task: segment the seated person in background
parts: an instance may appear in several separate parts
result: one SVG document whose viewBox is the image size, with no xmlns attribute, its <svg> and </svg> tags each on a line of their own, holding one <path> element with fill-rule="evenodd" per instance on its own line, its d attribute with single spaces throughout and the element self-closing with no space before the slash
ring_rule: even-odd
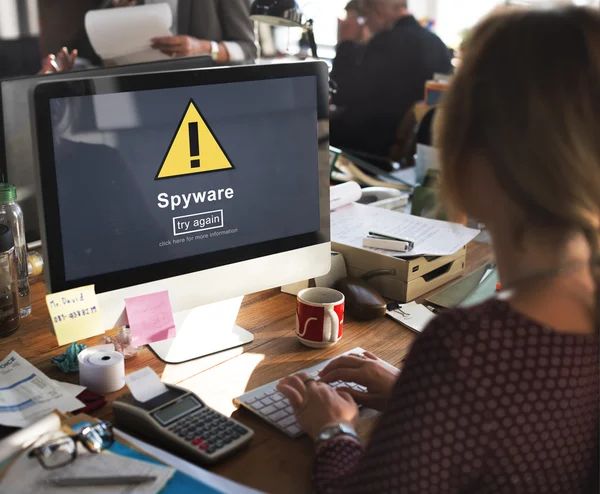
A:
<svg viewBox="0 0 600 494">
<path fill-rule="evenodd" d="M 339 109 L 332 115 L 330 132 L 331 144 L 344 149 L 354 150 L 385 157 L 393 144 L 397 126 L 414 103 L 423 99 L 425 82 L 433 77 L 435 72 L 448 73 L 452 71 L 450 52 L 438 37 L 421 26 L 408 10 L 407 0 L 363 0 L 363 13 L 367 26 L 372 36 L 367 44 L 360 43 L 360 39 L 364 34 L 356 16 L 350 16 L 340 24 L 339 42 L 331 76 L 337 84 L 338 90 L 332 101 Z"/>
<path fill-rule="evenodd" d="M 550 493 L 598 493 L 599 418 L 600 238 L 600 68 L 600 12 L 573 7 L 563 9 L 514 12 L 495 15 L 480 23 L 466 47 L 463 62 L 439 111 L 435 137 L 440 150 L 443 192 L 451 205 L 484 222 L 491 232 L 503 292 L 498 297 L 471 308 L 459 308 L 442 313 L 417 337 L 399 376 L 387 370 L 373 355 L 341 357 L 321 371 L 321 382 L 346 381 L 366 385 L 367 393 L 337 391 L 303 373 L 281 380 L 277 388 L 289 398 L 301 426 L 314 439 L 334 425 L 329 439 L 317 442 L 314 478 L 317 493 Z M 358 414 L 355 401 L 383 411 L 365 450 L 354 437 L 335 428 L 339 423 L 352 423 Z"/>
<path fill-rule="evenodd" d="M 211 54 L 216 61 L 223 63 L 256 59 L 257 47 L 255 43 L 253 24 L 249 16 L 251 0 L 112 0 L 113 7 L 125 7 L 144 4 L 168 3 L 173 11 L 173 24 L 171 30 L 177 35 L 152 38 L 152 47 L 172 57 L 180 57 Z M 100 65 L 101 61 L 93 50 L 84 31 L 80 36 L 79 43 L 83 48 L 82 52 L 94 65 Z"/>
<path fill-rule="evenodd" d="M 343 20 L 338 20 L 338 41 L 342 41 L 339 34 L 343 34 L 346 39 L 351 39 L 359 43 L 365 43 L 369 41 L 371 34 L 367 25 L 365 25 L 361 2 L 358 0 L 352 0 L 345 6 L 346 16 Z M 358 33 L 348 33 L 350 29 L 356 30 Z"/>
<path fill-rule="evenodd" d="M 70 52 L 64 47 L 55 55 L 51 53 L 41 60 L 41 67 L 40 69 L 39 48 L 39 43 L 35 41 L 35 52 L 31 52 L 27 49 L 22 49 L 19 45 L 20 41 L 24 41 L 31 47 L 31 38 L 27 40 L 9 40 L 9 43 L 14 46 L 2 49 L 0 55 L 0 78 L 8 78 L 34 75 L 36 70 L 38 75 L 43 74 L 60 72 L 72 70 L 77 59 L 77 49 Z"/>
<path fill-rule="evenodd" d="M 78 52 L 76 49 L 70 52 L 66 47 L 63 47 L 56 55 L 52 54 L 46 56 L 42 61 L 42 67 L 39 73 L 40 74 L 63 72 L 72 70 L 76 64 Z"/>
</svg>

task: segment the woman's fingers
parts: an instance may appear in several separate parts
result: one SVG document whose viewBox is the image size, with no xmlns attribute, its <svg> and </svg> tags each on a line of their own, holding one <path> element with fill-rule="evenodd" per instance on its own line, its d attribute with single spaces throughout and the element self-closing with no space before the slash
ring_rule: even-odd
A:
<svg viewBox="0 0 600 494">
<path fill-rule="evenodd" d="M 303 404 L 303 398 L 296 388 L 281 382 L 277 385 L 276 389 L 286 397 L 289 401 L 295 412 L 301 409 Z"/>
<path fill-rule="evenodd" d="M 338 358 L 332 361 L 324 368 L 318 373 L 321 377 L 329 372 L 336 369 L 349 368 L 357 368 L 361 367 L 364 363 L 364 359 L 356 355 L 347 355 Z"/>
<path fill-rule="evenodd" d="M 341 387 L 336 390 L 345 399 L 344 395 L 350 397 L 356 404 L 363 405 L 369 408 L 380 409 L 379 404 L 381 400 L 381 395 L 376 395 L 366 392 L 359 391 L 355 389 L 349 388 Z"/>
<path fill-rule="evenodd" d="M 365 373 L 363 369 L 357 368 L 338 368 L 322 374 L 320 377 L 323 382 L 329 383 L 337 381 L 350 382 L 354 382 L 358 384 L 364 385 Z"/>
<path fill-rule="evenodd" d="M 379 359 L 377 356 L 370 352 L 367 351 L 363 353 L 364 357 L 366 357 L 369 359 L 378 361 Z"/>
</svg>

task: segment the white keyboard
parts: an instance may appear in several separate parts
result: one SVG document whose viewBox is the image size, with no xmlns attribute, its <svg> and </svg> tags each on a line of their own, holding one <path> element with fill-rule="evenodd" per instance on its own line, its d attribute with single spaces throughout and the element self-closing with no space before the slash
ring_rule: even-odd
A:
<svg viewBox="0 0 600 494">
<path fill-rule="evenodd" d="M 304 433 L 297 424 L 292 408 L 288 400 L 280 393 L 275 389 L 279 379 L 241 395 L 233 400 L 235 405 L 243 406 L 256 414 L 286 434 L 294 438 L 300 436 Z M 340 356 L 337 356 L 311 367 L 301 370 L 314 377 L 330 362 Z M 329 383 L 334 388 L 342 386 L 350 387 L 362 391 L 366 391 L 366 388 L 355 383 L 347 383 L 340 381 Z M 356 348 L 341 355 L 354 354 L 361 354 L 365 351 L 361 348 Z"/>
</svg>

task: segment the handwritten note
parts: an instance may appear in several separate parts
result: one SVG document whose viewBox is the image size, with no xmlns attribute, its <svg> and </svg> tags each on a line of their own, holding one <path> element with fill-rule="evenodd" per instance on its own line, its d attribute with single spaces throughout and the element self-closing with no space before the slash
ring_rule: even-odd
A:
<svg viewBox="0 0 600 494">
<path fill-rule="evenodd" d="M 94 285 L 87 286 L 47 295 L 46 300 L 59 345 L 63 345 L 104 333 L 101 322 L 100 309 L 98 303 Z"/>
<path fill-rule="evenodd" d="M 163 291 L 150 294 L 126 299 L 126 310 L 132 338 L 132 343 L 137 346 L 172 338 L 176 336 L 176 331 L 169 296 L 167 291 Z"/>
</svg>

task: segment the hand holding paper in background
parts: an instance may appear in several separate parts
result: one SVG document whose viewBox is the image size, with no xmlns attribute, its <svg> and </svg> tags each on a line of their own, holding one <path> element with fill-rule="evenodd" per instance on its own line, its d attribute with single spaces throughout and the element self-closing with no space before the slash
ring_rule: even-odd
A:
<svg viewBox="0 0 600 494">
<path fill-rule="evenodd" d="M 119 65 L 168 59 L 169 57 L 160 51 L 151 48 L 151 38 L 172 35 L 170 28 L 172 24 L 172 11 L 167 3 L 160 3 L 113 9 L 93 10 L 87 13 L 85 19 L 85 27 L 92 46 L 98 55 L 107 63 Z"/>
<path fill-rule="evenodd" d="M 161 341 L 176 337 L 176 332 L 172 309 L 168 292 L 163 291 L 150 294 L 129 298 L 125 300 L 127 317 L 131 332 L 132 345 L 138 346 L 154 342 Z"/>
</svg>

